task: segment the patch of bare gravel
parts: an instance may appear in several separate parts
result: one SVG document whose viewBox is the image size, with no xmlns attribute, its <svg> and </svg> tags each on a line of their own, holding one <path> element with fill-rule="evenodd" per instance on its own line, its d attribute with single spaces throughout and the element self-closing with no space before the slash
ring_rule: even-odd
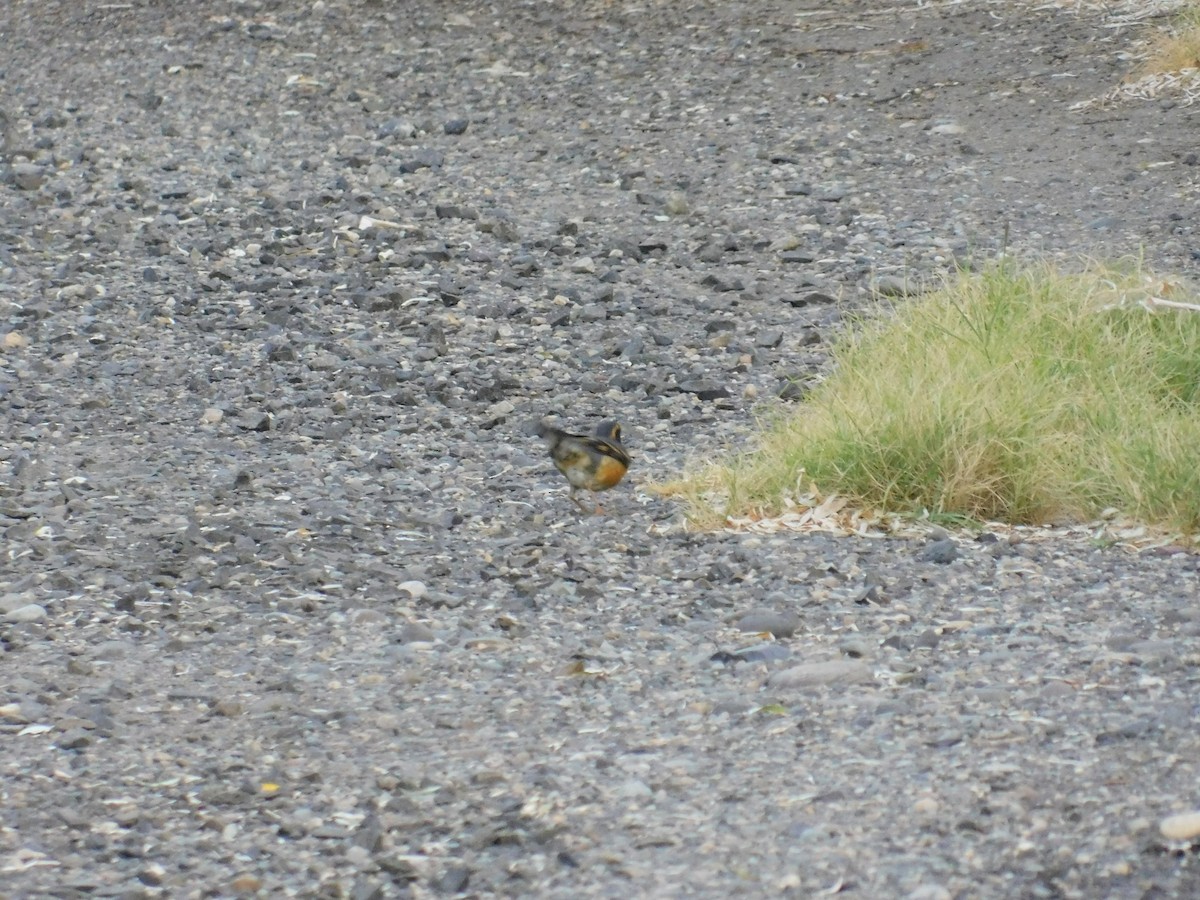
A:
<svg viewBox="0 0 1200 900">
<path fill-rule="evenodd" d="M 674 507 L 640 489 L 696 455 L 742 445 L 761 401 L 794 402 L 827 363 L 827 339 L 878 290 L 905 293 L 959 264 L 995 254 L 1143 254 L 1154 268 L 1196 273 L 1197 109 L 1169 100 L 1078 109 L 1122 80 L 1134 36 L 1097 9 L 991 3 L 461 3 L 105 3 L 17 0 L 0 11 L 0 106 L 6 123 L 0 183 L 0 882 L 11 896 L 221 897 L 635 896 L 1184 897 L 1195 896 L 1197 558 L 1167 545 L 1136 554 L 1076 540 L 858 538 L 815 534 L 683 534 Z M 527 424 L 549 413 L 582 427 L 609 415 L 623 420 L 635 467 L 602 518 L 578 519 Z"/>
</svg>

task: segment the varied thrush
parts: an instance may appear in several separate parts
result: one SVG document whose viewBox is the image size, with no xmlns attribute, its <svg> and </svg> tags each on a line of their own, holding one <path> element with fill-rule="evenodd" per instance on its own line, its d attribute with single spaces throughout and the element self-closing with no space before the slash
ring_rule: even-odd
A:
<svg viewBox="0 0 1200 900">
<path fill-rule="evenodd" d="M 575 494 L 580 488 L 595 492 L 610 489 L 620 482 L 628 470 L 631 459 L 621 443 L 621 425 L 615 421 L 607 420 L 598 424 L 592 437 L 570 434 L 541 422 L 536 427 L 537 434 L 544 440 L 555 465 L 570 483 L 570 499 L 585 513 L 603 512 L 599 505 L 590 511 Z"/>
</svg>

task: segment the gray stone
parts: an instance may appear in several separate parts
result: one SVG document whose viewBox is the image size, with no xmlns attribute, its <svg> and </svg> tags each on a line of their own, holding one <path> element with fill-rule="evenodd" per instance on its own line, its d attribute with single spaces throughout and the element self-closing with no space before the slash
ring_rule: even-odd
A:
<svg viewBox="0 0 1200 900">
<path fill-rule="evenodd" d="M 783 331 L 779 329 L 766 329 L 758 333 L 755 338 L 755 345 L 764 348 L 777 348 L 782 344 L 784 337 Z"/>
<path fill-rule="evenodd" d="M 826 202 L 837 202 L 844 199 L 848 191 L 846 186 L 841 184 L 829 184 L 815 188 L 812 192 L 812 195 L 815 199 Z"/>
<path fill-rule="evenodd" d="M 444 164 L 445 155 L 442 151 L 430 148 L 419 150 L 399 164 L 399 171 L 403 173 L 412 173 L 429 168 L 439 168 Z"/>
<path fill-rule="evenodd" d="M 41 187 L 45 180 L 45 169 L 39 165 L 28 163 L 17 163 L 10 166 L 10 177 L 18 189 L 25 191 L 34 191 Z"/>
<path fill-rule="evenodd" d="M 872 279 L 870 286 L 871 291 L 885 297 L 898 297 L 909 296 L 918 292 L 918 285 L 911 278 L 892 275 L 881 275 Z"/>
<path fill-rule="evenodd" d="M 0 594 L 0 614 L 6 614 L 21 607 L 31 605 L 31 600 L 34 595 L 31 591 L 21 593 L 12 593 Z M 9 533 L 10 538 L 16 535 L 11 529 Z"/>
<path fill-rule="evenodd" d="M 923 561 L 943 565 L 948 564 L 959 558 L 960 552 L 956 543 L 951 538 L 942 540 L 936 540 L 926 545 L 918 554 L 918 558 Z"/>
<path fill-rule="evenodd" d="M 436 641 L 436 635 L 433 630 L 426 626 L 418 623 L 411 623 L 405 625 L 401 630 L 397 638 L 398 643 L 431 643 Z"/>
<path fill-rule="evenodd" d="M 73 750 L 82 749 L 90 745 L 93 741 L 91 734 L 87 730 L 80 728 L 72 728 L 62 733 L 55 741 L 55 745 L 61 749 L 66 750 Z"/>
<path fill-rule="evenodd" d="M 792 612 L 783 612 L 767 609 L 757 609 L 749 612 L 740 618 L 737 623 L 738 629 L 744 632 L 763 633 L 769 633 L 778 638 L 788 638 L 795 634 L 800 624 L 799 617 Z"/>
<path fill-rule="evenodd" d="M 874 677 L 871 667 L 864 663 L 856 660 L 831 660 L 822 662 L 807 663 L 791 667 L 772 674 L 768 682 L 772 687 L 784 689 L 804 688 L 827 685 L 873 683 Z"/>
<path fill-rule="evenodd" d="M 680 383 L 677 388 L 682 392 L 696 395 L 699 400 L 706 401 L 731 397 L 728 387 L 701 379 L 692 379 Z"/>
<path fill-rule="evenodd" d="M 4 620 L 9 622 L 18 623 L 30 623 L 45 620 L 48 615 L 46 608 L 38 604 L 28 604 L 10 610 L 4 614 Z"/>
<path fill-rule="evenodd" d="M 782 662 L 792 657 L 792 651 L 787 647 L 777 643 L 765 643 L 750 647 L 741 649 L 732 654 L 738 661 L 753 663 L 773 663 Z"/>
</svg>

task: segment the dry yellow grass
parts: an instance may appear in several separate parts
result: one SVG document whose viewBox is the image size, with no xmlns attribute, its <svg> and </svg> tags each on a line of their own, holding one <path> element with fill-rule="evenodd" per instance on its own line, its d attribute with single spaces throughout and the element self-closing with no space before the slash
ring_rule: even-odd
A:
<svg viewBox="0 0 1200 900">
<path fill-rule="evenodd" d="M 1168 31 L 1152 41 L 1148 57 L 1140 68 L 1139 77 L 1167 73 L 1177 73 L 1190 69 L 1200 69 L 1200 6 L 1189 6 L 1177 15 Z"/>
</svg>

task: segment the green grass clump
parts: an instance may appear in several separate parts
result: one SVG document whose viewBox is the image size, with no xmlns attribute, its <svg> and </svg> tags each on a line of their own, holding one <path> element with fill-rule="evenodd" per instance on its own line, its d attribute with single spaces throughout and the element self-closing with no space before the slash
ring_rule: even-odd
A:
<svg viewBox="0 0 1200 900">
<path fill-rule="evenodd" d="M 1181 286 L 1151 281 L 1138 267 L 1093 269 L 1082 274 L 1004 263 L 947 283 L 944 288 L 856 327 L 834 348 L 835 368 L 796 411 L 781 414 L 767 426 L 757 449 L 695 474 L 668 489 L 689 499 L 692 519 L 699 525 L 717 525 L 728 517 L 779 513 L 791 498 L 813 493 L 845 497 L 862 510 L 1024 524 L 1089 521 L 1110 508 L 1146 523 L 1196 533 L 1200 527 L 1200 312 L 1141 305 L 1147 297 L 1188 300 Z"/>
</svg>

